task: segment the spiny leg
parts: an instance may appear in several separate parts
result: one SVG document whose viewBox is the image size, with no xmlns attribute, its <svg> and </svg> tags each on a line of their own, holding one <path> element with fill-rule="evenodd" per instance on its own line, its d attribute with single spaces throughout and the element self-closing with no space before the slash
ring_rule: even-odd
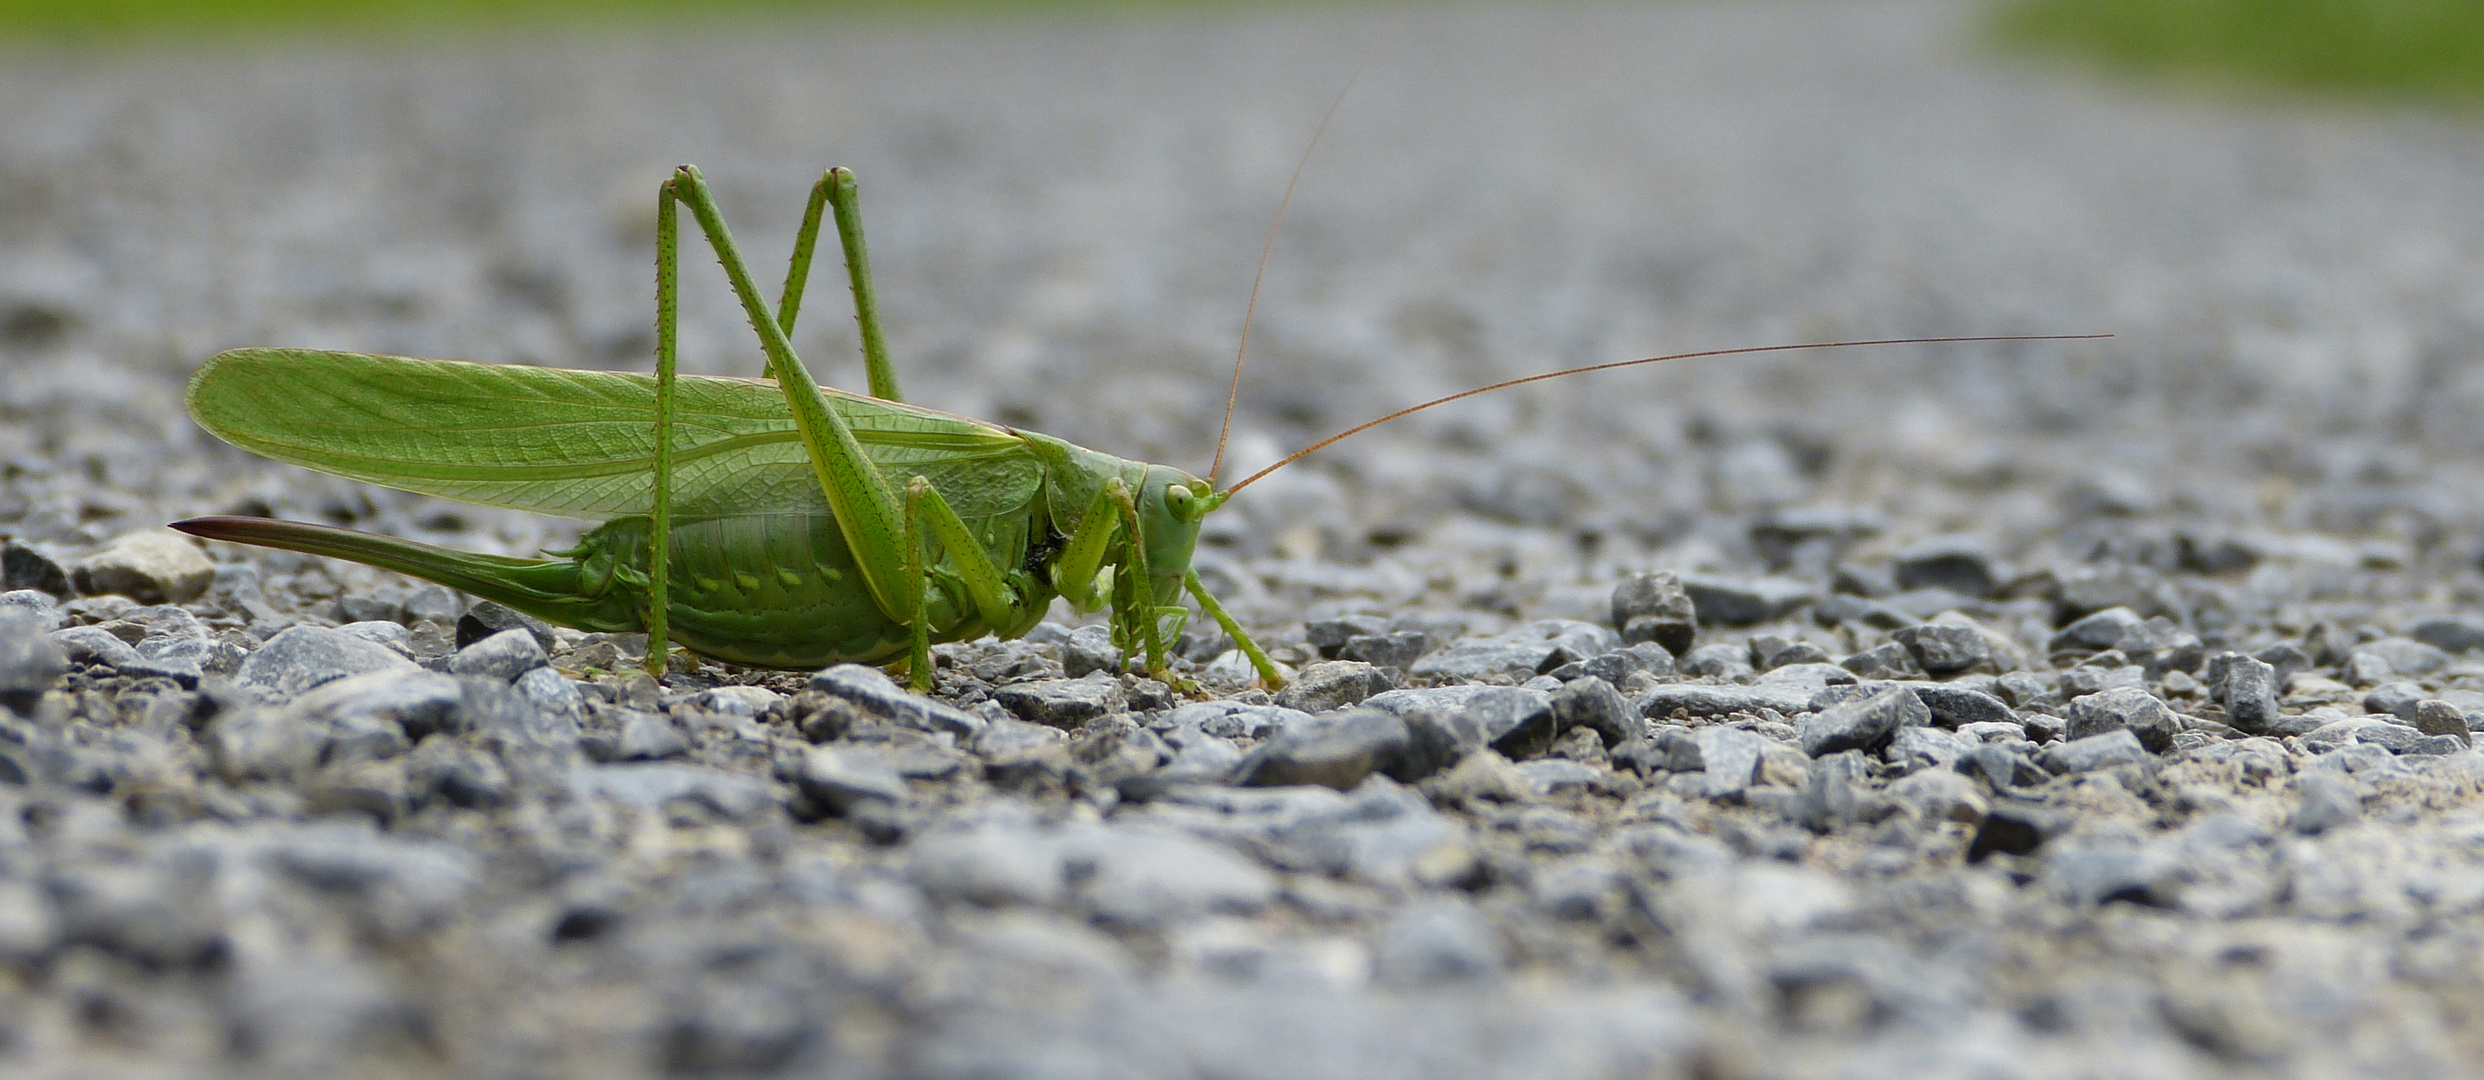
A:
<svg viewBox="0 0 2484 1080">
<path fill-rule="evenodd" d="M 849 425 L 834 411 L 789 344 L 781 326 L 761 298 L 704 181 L 693 166 L 681 166 L 676 173 L 673 186 L 706 235 L 767 354 L 772 373 L 784 394 L 824 495 L 876 605 L 893 620 L 910 625 L 922 616 L 921 597 L 905 587 L 903 511 L 890 485 L 866 455 Z"/>
<path fill-rule="evenodd" d="M 1270 689 L 1281 688 L 1284 681 L 1269 658 L 1224 610 L 1204 586 L 1197 572 L 1193 569 L 1185 573 L 1185 583 L 1188 590 L 1200 606 L 1235 643 L 1248 659 L 1260 677 Z"/>
<path fill-rule="evenodd" d="M 929 648 L 930 605 L 920 509 L 923 494 L 930 489 L 927 480 L 917 475 L 909 485 L 903 534 L 905 546 L 904 559 L 908 588 L 918 603 L 918 615 L 909 626 L 908 682 L 917 693 L 929 690 L 932 684 Z"/>
<path fill-rule="evenodd" d="M 1121 518 L 1129 541 L 1117 587 L 1116 620 L 1124 623 L 1143 649 L 1148 674 L 1159 679 L 1166 679 L 1165 644 L 1162 634 L 1162 609 L 1156 602 L 1153 591 L 1153 581 L 1147 561 L 1144 534 L 1135 499 L 1126 485 L 1115 483 L 1106 490 Z"/>
<path fill-rule="evenodd" d="M 833 210 L 845 256 L 865 359 L 871 396 L 894 402 L 903 401 L 889 358 L 878 315 L 859 209 L 857 186 L 853 173 L 844 167 L 832 168 L 823 183 L 829 186 L 827 195 Z"/>
<path fill-rule="evenodd" d="M 918 474 L 908 483 L 905 510 L 909 586 L 922 601 L 924 614 L 912 627 L 913 646 L 911 660 L 916 690 L 927 689 L 930 681 L 928 649 L 929 609 L 926 538 L 937 538 L 987 627 L 1004 627 L 1015 621 L 1018 593 L 1008 585 L 1004 573 L 929 479 Z"/>
<path fill-rule="evenodd" d="M 898 403 L 903 400 L 889 360 L 878 314 L 859 211 L 856 182 L 851 171 L 840 166 L 827 170 L 813 188 L 796 241 L 778 308 L 778 324 L 785 335 L 790 338 L 805 289 L 823 215 L 832 206 L 848 270 L 865 357 L 868 386 L 873 397 Z"/>
<path fill-rule="evenodd" d="M 660 188 L 657 239 L 656 409 L 653 491 L 650 520 L 646 672 L 660 678 L 667 664 L 669 599 L 668 577 L 672 431 L 678 346 L 678 224 L 675 185 L 669 180 Z"/>
<path fill-rule="evenodd" d="M 1124 481 L 1115 478 L 1108 481 L 1088 507 L 1052 565 L 1051 574 L 1055 590 L 1081 613 L 1089 613 L 1108 602 L 1109 597 L 1096 586 L 1096 579 L 1103 567 L 1114 530 L 1121 523 L 1113 513 L 1116 493 L 1126 500 L 1128 491 Z"/>
<path fill-rule="evenodd" d="M 826 171 L 812 189 L 796 238 L 777 310 L 777 321 L 782 332 L 789 338 L 793 332 L 815 251 L 818 234 L 824 216 L 833 173 Z M 763 364 L 763 377 L 771 370 Z"/>
</svg>

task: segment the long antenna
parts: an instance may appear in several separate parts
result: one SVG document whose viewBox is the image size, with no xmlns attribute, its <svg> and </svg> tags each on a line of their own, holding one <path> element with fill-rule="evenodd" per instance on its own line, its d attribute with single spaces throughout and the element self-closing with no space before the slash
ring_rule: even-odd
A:
<svg viewBox="0 0 2484 1080">
<path fill-rule="evenodd" d="M 1511 387 L 1568 376 L 1683 359 L 1817 349 L 1922 344 L 2090 340 L 2109 338 L 2114 335 L 2100 334 L 1943 337 L 1829 342 L 1746 347 L 1691 352 L 1597 364 L 1526 376 L 1471 389 L 1406 407 L 1327 437 L 1289 455 L 1234 484 L 1215 496 L 1219 501 L 1298 460 L 1356 434 L 1406 416 L 1441 405 Z"/>
<path fill-rule="evenodd" d="M 1378 53 L 1378 42 L 1366 54 L 1331 103 L 1298 161 L 1286 186 L 1266 237 L 1246 307 L 1223 422 L 1208 479 L 1211 489 L 1220 470 L 1230 433 L 1257 303 L 1275 241 L 1296 187 L 1312 155 L 1345 100 Z"/>
</svg>

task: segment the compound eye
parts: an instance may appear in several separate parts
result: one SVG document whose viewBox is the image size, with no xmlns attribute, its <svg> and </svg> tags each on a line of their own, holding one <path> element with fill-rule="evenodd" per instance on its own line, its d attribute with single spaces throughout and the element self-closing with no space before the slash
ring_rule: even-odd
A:
<svg viewBox="0 0 2484 1080">
<path fill-rule="evenodd" d="M 1168 510 L 1176 517 L 1187 520 L 1191 513 L 1196 498 L 1186 484 L 1174 483 L 1167 485 L 1164 496 Z"/>
</svg>

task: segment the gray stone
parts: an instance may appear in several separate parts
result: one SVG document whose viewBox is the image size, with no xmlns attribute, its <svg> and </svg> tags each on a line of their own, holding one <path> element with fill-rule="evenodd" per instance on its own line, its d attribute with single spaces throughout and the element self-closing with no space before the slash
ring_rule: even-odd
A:
<svg viewBox="0 0 2484 1080">
<path fill-rule="evenodd" d="M 1383 634 L 1358 635 L 1348 638 L 1337 651 L 1337 659 L 1364 662 L 1377 667 L 1404 671 L 1430 651 L 1433 642 L 1428 635 L 1418 631 L 1396 631 Z"/>
<path fill-rule="evenodd" d="M 1059 728 L 1018 720 L 1012 717 L 1001 717 L 990 721 L 970 744 L 974 752 L 987 758 L 1000 759 L 1018 756 L 1067 740 L 1068 735 Z"/>
<path fill-rule="evenodd" d="M 2419 677 L 2437 673 L 2450 664 L 2448 654 L 2438 647 L 2408 638 L 2384 638 L 2358 645 L 2349 651 L 2349 665 L 2358 657 L 2372 657 L 2384 662 L 2390 670 L 2401 675 Z"/>
<path fill-rule="evenodd" d="M 1848 750 L 1874 752 L 1886 744 L 1900 726 L 1929 724 L 1929 712 L 1913 693 L 1902 687 L 1891 687 L 1861 700 L 1842 703 L 1804 717 L 1798 725 L 1798 741 L 1806 754 L 1816 759 Z"/>
<path fill-rule="evenodd" d="M 1088 868 L 1078 883 L 1078 896 L 1102 923 L 1119 926 L 1154 927 L 1212 912 L 1245 913 L 1261 910 L 1277 897 L 1276 880 L 1267 870 L 1224 847 L 1177 831 L 1141 826 L 1118 826 L 1076 832 L 1065 842 L 1071 858 Z"/>
<path fill-rule="evenodd" d="M 2118 688 L 2146 689 L 2145 670 L 2137 665 L 2117 664 L 2108 666 L 2083 665 L 2060 673 L 2056 680 L 2057 694 L 2064 701 L 2071 701 L 2087 695 Z M 2103 655 L 2111 659 L 2119 654 L 2109 653 Z"/>
<path fill-rule="evenodd" d="M 1176 748 L 1175 754 L 1155 776 L 1161 783 L 1225 783 L 1235 775 L 1243 760 L 1243 753 L 1226 739 L 1201 733 L 1192 738 L 1177 742 L 1169 736 L 1165 741 Z"/>
<path fill-rule="evenodd" d="M 1446 984 L 1499 982 L 1506 964 L 1505 951 L 1495 927 L 1469 904 L 1446 900 L 1423 900 L 1407 905 L 1394 914 L 1378 936 L 1374 950 L 1374 978 L 1383 985 L 1414 989 L 1430 989 Z"/>
<path fill-rule="evenodd" d="M 577 684 L 549 666 L 531 669 L 518 676 L 511 685 L 534 707 L 548 716 L 576 722 L 584 716 L 585 702 Z"/>
<path fill-rule="evenodd" d="M 1606 781 L 1609 774 L 1604 771 L 1578 762 L 1560 758 L 1546 758 L 1517 763 L 1515 767 L 1534 795 L 1541 796 L 1575 790 L 1590 789 Z"/>
<path fill-rule="evenodd" d="M 2141 665 L 2151 678 L 2158 678 L 2168 671 L 2196 672 L 2205 660 L 2205 649 L 2200 637 L 2183 629 L 2165 616 L 2156 616 L 2127 632 L 2111 646 Z"/>
<path fill-rule="evenodd" d="M 877 668 L 859 664 L 839 664 L 816 672 L 809 681 L 809 688 L 850 703 L 865 714 L 922 731 L 953 734 L 961 741 L 973 740 L 982 731 L 986 720 L 962 709 L 902 690 L 888 675 Z"/>
<path fill-rule="evenodd" d="M 1650 641 L 1612 650 L 1559 668 L 1552 672 L 1552 676 L 1565 682 L 1587 677 L 1599 678 L 1612 685 L 1619 686 L 1632 675 L 1644 672 L 1658 679 L 1669 679 L 1676 674 L 1675 657 L 1661 646 Z"/>
<path fill-rule="evenodd" d="M 2062 849 L 2047 854 L 2040 878 L 2042 885 L 2078 905 L 2091 908 L 2115 901 L 2158 907 L 2177 906 L 2181 867 L 2172 857 L 2151 849 L 2124 847 Z"/>
<path fill-rule="evenodd" d="M 1121 650 L 1113 645 L 1109 627 L 1096 625 L 1076 628 L 1058 643 L 1063 671 L 1068 678 L 1078 679 L 1096 671 L 1109 675 L 1117 674 L 1122 660 Z"/>
<path fill-rule="evenodd" d="M 486 600 L 477 602 L 458 617 L 455 627 L 455 644 L 461 649 L 500 633 L 514 629 L 523 630 L 535 638 L 540 646 L 547 651 L 556 645 L 552 627 L 542 620 L 491 601 Z"/>
<path fill-rule="evenodd" d="M 1605 652 L 1621 644 L 1614 633 L 1604 627 L 1574 620 L 1544 619 L 1497 636 L 1462 641 L 1445 650 L 1422 658 L 1408 670 L 1412 677 L 1425 680 L 1476 680 L 1497 675 L 1518 681 L 1549 671 L 1564 663 Z"/>
<path fill-rule="evenodd" d="M 1972 688 L 1950 684 L 1914 683 L 1907 686 L 1926 707 L 1934 723 L 1942 727 L 1959 728 L 1970 724 L 1989 723 L 2017 724 L 2017 714 L 1998 697 Z"/>
<path fill-rule="evenodd" d="M 2099 734 L 2058 742 L 2046 747 L 2039 756 L 2039 765 L 2058 775 L 2092 771 L 2127 764 L 2143 764 L 2154 760 L 2135 733 L 2127 728 L 2115 728 Z"/>
<path fill-rule="evenodd" d="M 1968 777 L 1947 769 L 1922 769 L 1901 778 L 1889 785 L 1888 794 L 1896 803 L 1913 809 L 1925 821 L 1952 821 L 1972 825 L 1979 823 L 1989 810 L 1989 803 Z M 1907 729 L 1907 731 L 1938 735 L 1937 729 L 1919 729 Z"/>
<path fill-rule="evenodd" d="M 1895 731 L 1881 753 L 1884 760 L 1909 773 L 1930 769 L 1946 769 L 1975 746 L 1944 730 L 1926 726 L 1903 726 Z"/>
<path fill-rule="evenodd" d="M 380 671 L 417 669 L 413 661 L 381 645 L 332 630 L 308 626 L 294 626 L 275 635 L 244 661 L 237 675 L 238 682 L 289 698 L 338 679 Z"/>
<path fill-rule="evenodd" d="M 904 780 L 887 758 L 870 750 L 822 745 L 809 748 L 803 757 L 796 784 L 814 803 L 834 814 L 845 814 L 864 802 L 901 803 L 909 794 Z"/>
<path fill-rule="evenodd" d="M 1083 678 L 1039 680 L 1006 685 L 993 692 L 993 699 L 1022 719 L 1065 729 L 1076 729 L 1097 718 L 1121 711 L 1126 707 L 1126 697 L 1119 681 L 1107 673 L 1095 672 Z"/>
<path fill-rule="evenodd" d="M 2174 736 L 2183 726 L 2170 707 L 2142 688 L 2115 688 L 2079 698 L 2071 703 L 2067 738 L 2077 740 L 2119 729 L 2127 729 L 2152 753 L 2163 753 L 2170 749 Z"/>
<path fill-rule="evenodd" d="M 1991 661 L 1991 645 L 1976 628 L 1939 623 L 1928 623 L 1891 631 L 1891 639 L 1907 648 L 1923 671 L 1936 675 L 1968 670 Z"/>
<path fill-rule="evenodd" d="M 1759 670 L 1766 671 L 1796 664 L 1827 663 L 1832 659 L 1820 646 L 1807 641 L 1790 640 L 1776 635 L 1756 635 L 1750 641 L 1753 665 Z"/>
<path fill-rule="evenodd" d="M 2452 736 L 2462 745 L 2468 744 L 2470 727 L 2465 712 L 2456 705 L 2444 700 L 2433 699 L 2419 702 L 2415 711 L 2414 723 L 2417 730 L 2429 736 Z"/>
<path fill-rule="evenodd" d="M 607 800 L 643 810 L 662 811 L 682 803 L 734 820 L 745 820 L 776 805 L 778 799 L 764 782 L 749 776 L 703 766 L 682 763 L 660 762 L 581 766 L 572 773 L 572 785 L 583 796 Z M 430 744 L 417 748 L 417 757 Z"/>
<path fill-rule="evenodd" d="M 1912 652 L 1900 643 L 1889 641 L 1855 653 L 1839 661 L 1840 666 L 1865 679 L 1900 679 L 1922 674 L 1920 667 L 1916 663 Z"/>
<path fill-rule="evenodd" d="M 213 886 L 217 871 L 214 861 L 200 858 L 157 865 L 90 865 L 67 870 L 45 879 L 44 888 L 55 916 L 60 940 L 68 944 L 89 945 L 150 967 L 180 969 L 209 963 L 227 947 L 222 906 L 201 901 Z"/>
<path fill-rule="evenodd" d="M 1709 717 L 1757 713 L 1765 708 L 1787 716 L 1807 711 L 1814 693 L 1796 686 L 1770 685 L 1741 686 L 1729 685 L 1665 684 L 1653 688 L 1633 701 L 1633 706 L 1646 718 L 1665 721 L 1678 713 L 1693 717 Z"/>
<path fill-rule="evenodd" d="M 1994 854 L 2029 855 L 2039 850 L 2046 841 L 2063 831 L 2066 825 L 2061 818 L 2035 807 L 2013 804 L 2005 800 L 1991 807 L 1979 826 L 1975 836 L 1970 842 L 1967 854 L 1969 863 L 1978 863 Z"/>
<path fill-rule="evenodd" d="M 1521 694 L 1538 694 L 1542 692 L 1518 688 L 1471 684 L 1457 684 L 1446 686 L 1395 690 L 1373 696 L 1362 703 L 1362 707 L 1400 714 L 1421 710 L 1448 712 L 1462 712 L 1470 702 L 1485 694 L 1512 691 Z M 1288 710 L 1294 716 L 1302 715 Z"/>
<path fill-rule="evenodd" d="M 437 738 L 420 741 L 406 759 L 406 779 L 410 791 L 426 799 L 435 798 L 456 806 L 471 809 L 491 809 L 509 804 L 516 787 L 507 769 L 495 757 L 461 741 Z M 623 792 L 638 795 L 646 782 L 635 785 L 624 783 Z M 645 803 L 652 810 L 657 803 Z"/>
<path fill-rule="evenodd" d="M 2366 712 L 2375 715 L 2392 715 L 2410 723 L 2415 721 L 2418 705 L 2429 696 L 2420 684 L 2409 681 L 2396 681 L 2381 684 L 2372 688 L 2365 696 L 2362 703 Z"/>
<path fill-rule="evenodd" d="M 1591 676 L 1567 683 L 1552 693 L 1549 702 L 1555 736 L 1576 728 L 1593 730 L 1608 749 L 1645 732 L 1640 715 L 1616 689 L 1602 678 Z"/>
<path fill-rule="evenodd" d="M 458 715 L 466 697 L 463 683 L 455 677 L 411 668 L 377 671 L 327 682 L 295 698 L 284 711 L 302 722 L 376 721 L 394 725 L 410 740 L 418 740 L 435 732 L 460 730 L 465 726 Z"/>
<path fill-rule="evenodd" d="M 2068 650 L 2100 651 L 2114 647 L 2123 637 L 2146 622 L 2138 613 L 2127 607 L 2116 606 L 2097 611 L 2072 621 L 2055 634 L 2047 643 L 2048 651 L 2057 652 Z"/>
<path fill-rule="evenodd" d="M 1862 751 L 1849 749 L 1815 761 L 1808 780 L 1791 805 L 1791 817 L 1794 822 L 1818 833 L 1829 833 L 1854 824 L 1861 801 L 1861 789 L 1868 771 Z"/>
<path fill-rule="evenodd" d="M 0 586 L 12 591 L 34 591 L 56 598 L 66 598 L 76 594 L 67 569 L 49 554 L 12 537 L 0 545 Z"/>
<path fill-rule="evenodd" d="M 0 592 L 0 613 L 12 614 L 35 621 L 43 634 L 59 629 L 64 623 L 64 617 L 53 595 L 33 589 L 13 589 L 6 592 Z"/>
<path fill-rule="evenodd" d="M 1966 749 L 1951 766 L 1959 772 L 1984 781 L 1997 792 L 2012 787 L 2039 784 L 2050 778 L 2034 762 L 2008 745 L 1985 744 Z"/>
<path fill-rule="evenodd" d="M 327 745 L 325 725 L 315 724 L 294 713 L 255 708 L 244 708 L 220 713 L 205 731 L 203 740 L 215 773 L 230 783 L 293 779 L 315 767 Z"/>
<path fill-rule="evenodd" d="M 1709 726 L 1693 732 L 1687 741 L 1697 752 L 1697 769 L 1705 774 L 1701 794 L 1709 798 L 1728 798 L 1738 796 L 1753 783 L 1770 739 L 1745 730 L 1720 726 Z"/>
<path fill-rule="evenodd" d="M 492 749 L 539 749 L 564 752 L 575 747 L 582 733 L 576 721 L 550 716 L 537 709 L 512 686 L 495 678 L 459 677 L 461 699 L 455 715 L 459 733 L 469 735 Z"/>
<path fill-rule="evenodd" d="M 1953 535 L 1925 541 L 1900 551 L 1894 561 L 1895 584 L 1900 591 L 1928 587 L 1944 588 L 1968 597 L 1989 597 L 2009 575 L 1995 563 L 1985 539 L 1971 535 Z"/>
<path fill-rule="evenodd" d="M 1691 599 L 1698 621 L 1703 624 L 1726 626 L 1756 625 L 1783 617 L 1818 600 L 1821 594 L 1812 584 L 1792 579 L 1767 577 L 1747 580 L 1739 580 L 1707 575 L 1683 575 L 1681 585 Z"/>
<path fill-rule="evenodd" d="M 50 903 L 32 882 L 0 879 L 0 964 L 25 965 L 41 959 L 52 950 L 58 940 L 60 929 Z"/>
<path fill-rule="evenodd" d="M 463 647 L 448 658 L 447 669 L 451 674 L 484 677 L 511 683 L 527 672 L 548 666 L 549 659 L 543 647 L 532 634 L 523 629 L 510 629 L 491 635 Z"/>
<path fill-rule="evenodd" d="M 2454 614 L 2428 617 L 2416 621 L 2407 627 L 2406 636 L 2416 641 L 2453 653 L 2466 653 L 2484 647 L 2484 617 Z"/>
<path fill-rule="evenodd" d="M 1872 629 L 1893 630 L 1922 620 L 1885 602 L 1839 592 L 1825 597 L 1812 607 L 1811 617 L 1816 624 L 1831 629 L 1846 623 L 1854 623 Z"/>
<path fill-rule="evenodd" d="M 2282 689 L 2295 674 L 2309 669 L 2314 666 L 2313 658 L 2300 646 L 2291 642 L 2281 642 L 2262 649 L 2250 655 L 2275 668 L 2277 684 Z M 2212 686 L 2217 682 L 2212 669 L 2210 678 L 2206 680 Z"/>
<path fill-rule="evenodd" d="M 1462 711 L 1452 712 L 1419 709 L 1397 714 L 1407 727 L 1409 741 L 1406 749 L 1386 771 L 1393 778 L 1403 783 L 1414 783 L 1438 774 L 1486 747 L 1489 743 L 1481 717 Z"/>
<path fill-rule="evenodd" d="M 80 593 L 91 595 L 108 593 L 128 596 L 144 604 L 186 603 L 204 595 L 215 579 L 216 569 L 193 539 L 167 528 L 152 528 L 119 536 L 102 550 L 69 566 L 70 579 Z"/>
<path fill-rule="evenodd" d="M 22 715 L 30 713 L 45 693 L 60 681 L 68 670 L 68 656 L 62 645 L 51 637 L 44 621 L 17 608 L 0 608 L 0 706 Z"/>
<path fill-rule="evenodd" d="M 615 760 L 655 760 L 680 756 L 688 753 L 689 745 L 675 726 L 663 716 L 629 709 L 622 714 L 614 754 Z"/>
<path fill-rule="evenodd" d="M 2256 658 L 2234 654 L 2220 656 L 2221 680 L 2210 684 L 2213 696 L 2224 703 L 2227 724 L 2250 735 L 2264 733 L 2280 722 L 2279 695 L 2280 677 L 2277 668 Z"/>
<path fill-rule="evenodd" d="M 1551 696 L 1545 692 L 1526 688 L 1490 687 L 1466 698 L 1459 710 L 1483 735 L 1487 743 L 1497 744 L 1527 730 L 1548 731 L 1553 723 Z"/>
<path fill-rule="evenodd" d="M 1236 782 L 1246 786 L 1274 786 L 1316 784 L 1342 791 L 1351 790 L 1373 773 L 1393 766 L 1408 750 L 1412 740 L 1406 723 L 1395 715 L 1375 709 L 1352 709 L 1289 727 L 1247 755 L 1236 774 Z"/>
<path fill-rule="evenodd" d="M 2357 824 L 2362 820 L 2362 800 L 2352 780 L 2332 773 L 2308 772 L 2297 776 L 2293 782 L 2297 797 L 2295 807 L 2289 819 L 2289 827 L 2298 833 L 2312 835 Z"/>
<path fill-rule="evenodd" d="M 1160 731 L 1178 727 L 1196 727 L 1206 734 L 1229 739 L 1265 739 L 1287 726 L 1309 719 L 1303 711 L 1271 705 L 1254 705 L 1228 699 L 1182 705 L 1159 715 L 1151 726 Z M 1385 711 L 1404 711 L 1422 707 L 1415 703 L 1449 695 L 1463 701 L 1462 692 L 1471 693 L 1485 688 L 1464 686 L 1431 690 L 1397 691 L 1377 696 L 1361 703 L 1366 707 L 1379 707 L 1384 700 L 1396 703 L 1397 707 Z"/>
<path fill-rule="evenodd" d="M 1632 573 L 1615 587 L 1610 604 L 1612 621 L 1625 644 L 1654 643 L 1677 657 L 1691 646 L 1698 624 L 1694 603 L 1677 576 L 1668 571 Z"/>
<path fill-rule="evenodd" d="M 1337 658 L 1344 645 L 1355 637 L 1383 635 L 1391 631 L 1388 618 L 1374 614 L 1350 614 L 1331 618 L 1307 620 L 1304 625 L 1306 642 L 1325 657 Z"/>
<path fill-rule="evenodd" d="M 1064 897 L 1066 853 L 1057 837 L 1030 827 L 1010 824 L 990 824 L 964 831 L 913 839 L 905 846 L 907 876 L 931 899 L 946 901 L 961 901 L 994 906 L 1010 904 L 1052 905 Z"/>
<path fill-rule="evenodd" d="M 1276 694 L 1276 705 L 1308 713 L 1320 713 L 1357 704 L 1375 695 L 1392 689 L 1387 676 L 1369 662 L 1339 660 L 1316 663 L 1303 668 L 1290 683 Z"/>
<path fill-rule="evenodd" d="M 2393 753 L 2407 753 L 2429 736 L 2410 725 L 2381 722 L 2359 726 L 2353 733 L 2354 742 L 2379 746 L 2389 750 Z"/>
<path fill-rule="evenodd" d="M 223 640 L 200 637 L 155 637 L 141 642 L 137 647 L 142 662 L 122 670 L 126 675 L 161 674 L 192 687 L 201 679 L 209 676 L 228 677 L 236 675 L 248 654 L 237 646 Z"/>
<path fill-rule="evenodd" d="M 2470 738 L 2465 732 L 2453 735 L 2447 734 L 2426 736 L 2398 752 L 2411 756 L 2433 756 L 2463 753 L 2473 747 Z"/>
<path fill-rule="evenodd" d="M 50 640 L 61 649 L 69 662 L 103 666 L 118 669 L 139 664 L 143 659 L 133 646 L 107 631 L 95 626 L 71 626 L 51 633 Z"/>
<path fill-rule="evenodd" d="M 1689 677 L 1740 678 L 1755 674 L 1747 647 L 1718 642 L 1694 649 L 1680 658 L 1677 667 L 1679 674 Z"/>
<path fill-rule="evenodd" d="M 404 935 L 430 929 L 458 911 L 462 903 L 480 884 L 480 869 L 470 854 L 446 843 L 378 834 L 365 825 L 340 823 L 290 830 L 265 838 L 254 860 L 279 875 L 330 897 L 352 902 L 386 935 Z"/>
</svg>

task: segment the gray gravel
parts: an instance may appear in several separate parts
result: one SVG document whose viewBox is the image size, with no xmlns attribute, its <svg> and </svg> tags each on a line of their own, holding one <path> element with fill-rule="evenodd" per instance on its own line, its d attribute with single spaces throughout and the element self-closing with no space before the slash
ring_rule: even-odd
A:
<svg viewBox="0 0 2484 1080">
<path fill-rule="evenodd" d="M 2483 137 L 2458 118 L 2151 97 L 1974 58 L 1947 3 L 1411 9 L 1317 152 L 1271 266 L 1227 476 L 1385 408 L 1499 377 L 1672 350 L 1908 334 L 2114 331 L 2109 343 L 1915 348 L 1712 360 L 1515 391 L 1376 431 L 1248 491 L 1209 524 L 1199 568 L 1300 683 L 1271 698 L 1213 631 L 1193 629 L 1178 662 L 1218 696 L 1193 702 L 1118 672 L 1094 630 L 1065 615 L 1021 642 L 945 646 L 932 700 L 859 667 L 783 674 L 690 664 L 660 685 L 630 670 L 642 642 L 535 626 L 428 585 L 316 559 L 175 542 L 155 526 L 199 512 L 270 512 L 512 554 L 563 543 L 580 527 L 364 488 L 262 463 L 204 437 L 178 407 L 185 374 L 218 347 L 270 343 L 607 368 L 647 363 L 653 193 L 672 163 L 701 163 L 748 244 L 773 260 L 822 165 L 861 172 L 891 334 L 912 399 L 1202 469 L 1258 238 L 1319 110 L 1395 15 L 1351 13 L 1089 24 L 787 26 L 672 37 L 156 55 L 16 55 L 0 68 L 0 535 L 0 1056 L 11 1076 L 1850 1077 L 2462 1076 L 2484 1067 L 2484 580 Z M 758 354 L 722 289 L 695 271 L 684 333 L 694 371 L 753 373 Z M 831 381 L 858 381 L 830 267 L 795 342 Z"/>
</svg>

